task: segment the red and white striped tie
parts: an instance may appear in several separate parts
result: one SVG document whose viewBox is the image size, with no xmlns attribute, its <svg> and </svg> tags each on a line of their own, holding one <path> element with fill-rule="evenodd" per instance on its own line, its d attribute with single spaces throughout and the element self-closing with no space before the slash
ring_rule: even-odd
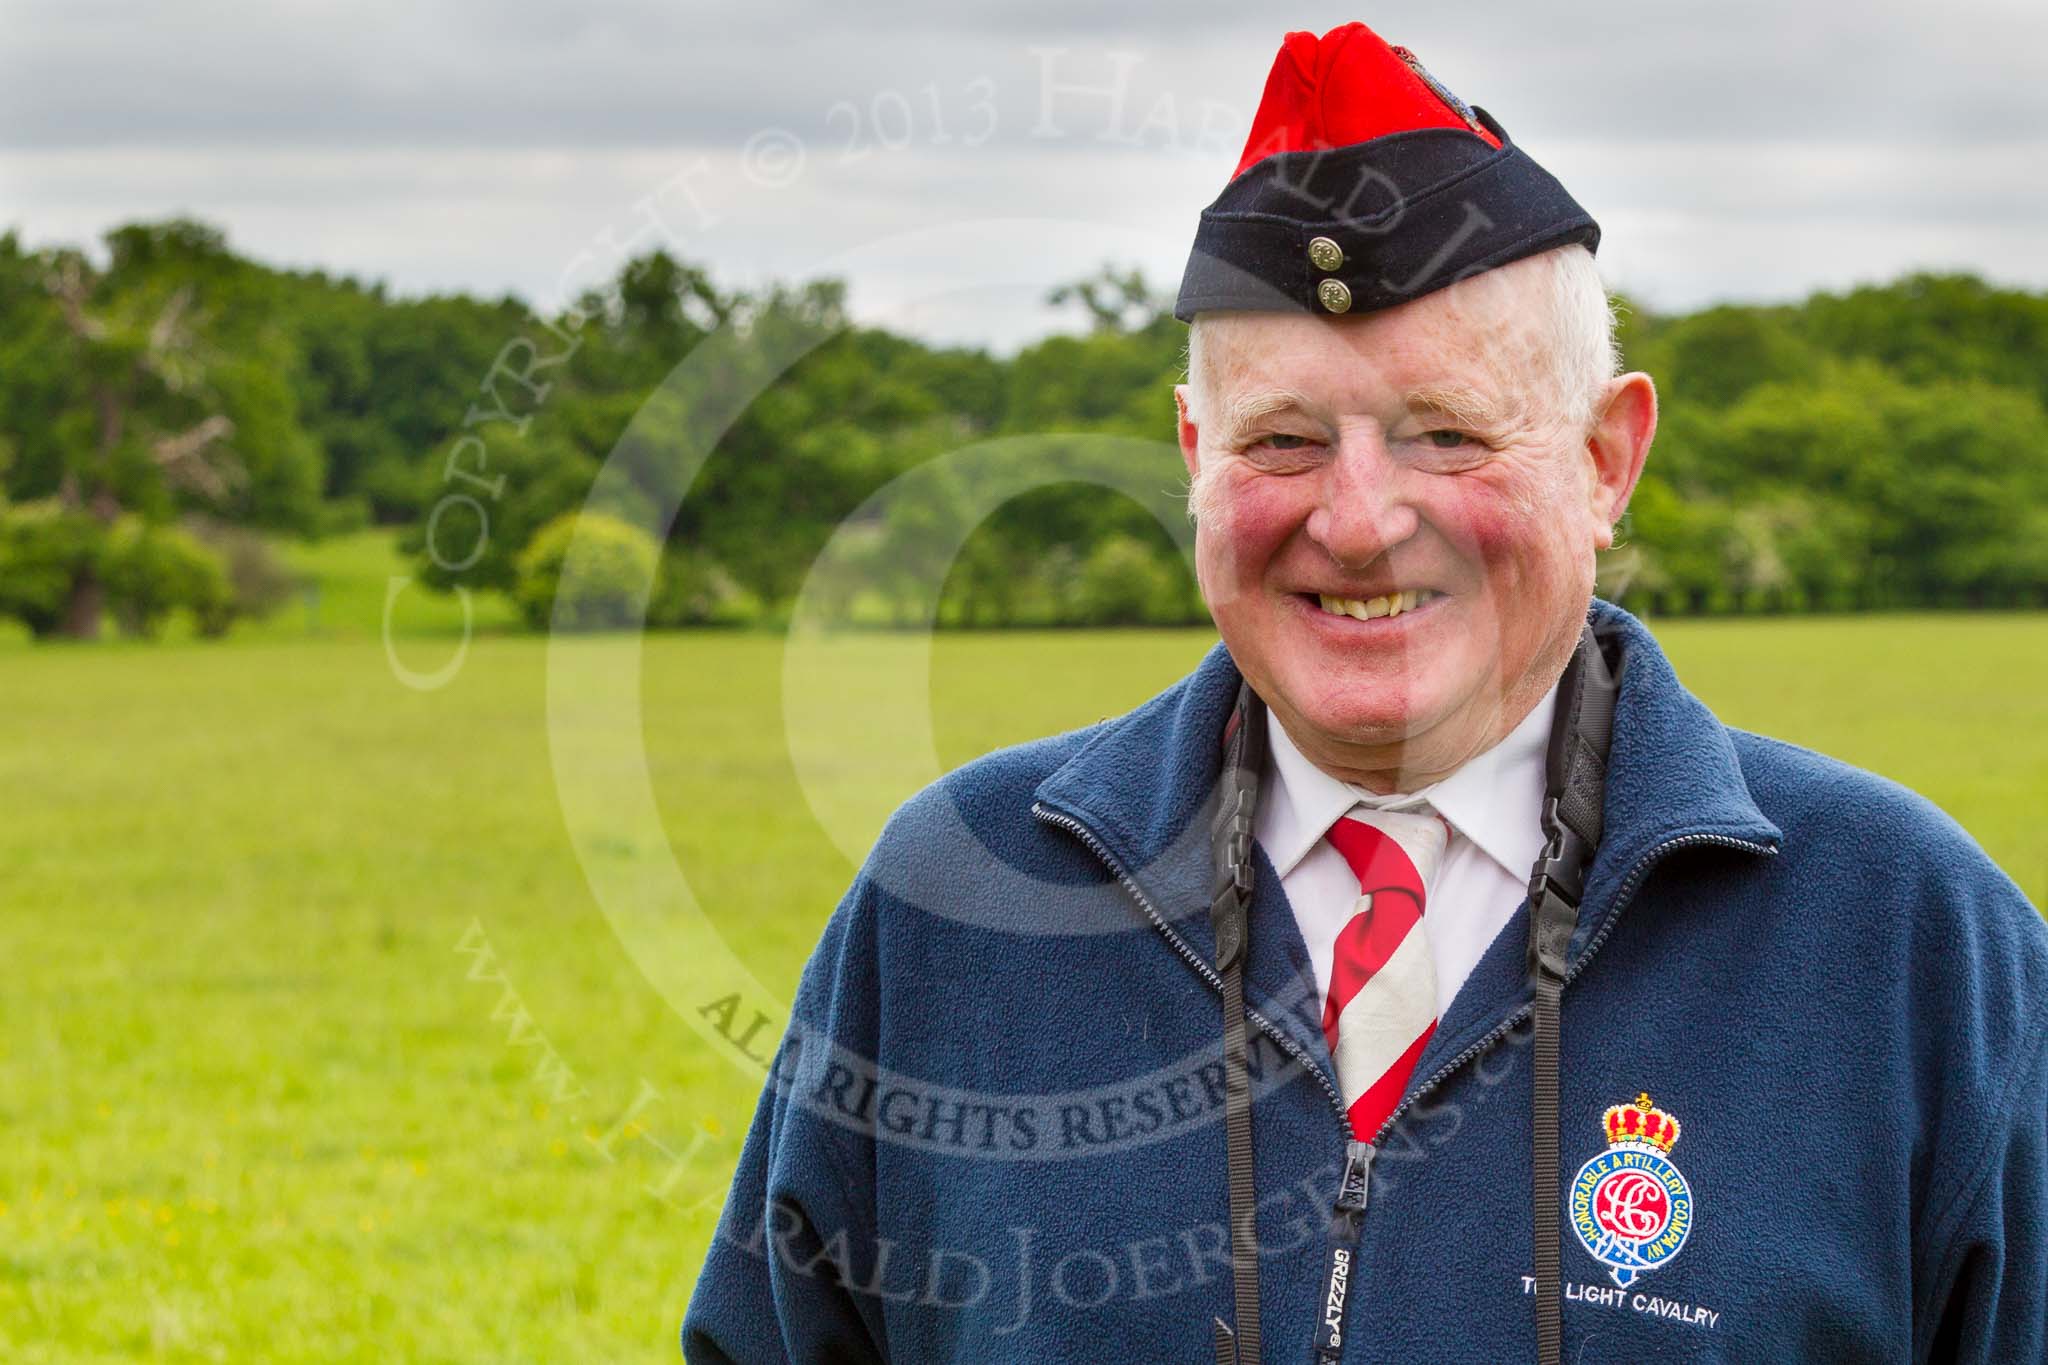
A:
<svg viewBox="0 0 2048 1365">
<path fill-rule="evenodd" d="M 1416 1064 L 1437 1024 L 1435 967 L 1423 919 L 1427 881 L 1441 860 L 1449 829 L 1435 813 L 1388 812 L 1360 806 L 1336 822 L 1325 836 L 1345 859 L 1358 880 L 1361 894 L 1351 917 L 1337 936 L 1323 1022 L 1354 1137 L 1370 1142 L 1401 1099 Z"/>
</svg>

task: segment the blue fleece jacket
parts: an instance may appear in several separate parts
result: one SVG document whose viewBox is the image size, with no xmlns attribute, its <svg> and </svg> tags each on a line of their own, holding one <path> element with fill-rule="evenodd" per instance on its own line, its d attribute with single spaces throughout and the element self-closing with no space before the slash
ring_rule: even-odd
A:
<svg viewBox="0 0 2048 1365">
<path fill-rule="evenodd" d="M 1594 627 L 1622 661 L 1602 845 L 1592 866 L 1563 1002 L 1561 1148 L 1566 1361 L 2044 1361 L 2048 1356 L 2048 925 L 1954 821 L 1904 788 L 1799 748 L 1727 728 L 1683 688 L 1642 623 L 1596 601 Z M 1122 718 L 989 755 L 941 779 L 894 814 L 810 960 L 682 1332 L 688 1361 L 1198 1361 L 1212 1359 L 1211 1319 L 1231 1317 L 1218 989 L 1211 966 L 1209 818 L 1238 671 L 1220 644 L 1189 677 Z M 1407 1105 L 1379 1142 L 1343 1320 L 1346 1361 L 1507 1362 L 1534 1357 L 1526 903 L 1466 982 L 1416 1066 Z M 1270 861 L 1259 850 L 1247 972 L 1265 1360 L 1306 1362 L 1325 1303 L 1329 1218 L 1347 1138 L 1305 948 Z M 1652 1116 L 1671 1146 L 1628 1135 Z"/>
</svg>

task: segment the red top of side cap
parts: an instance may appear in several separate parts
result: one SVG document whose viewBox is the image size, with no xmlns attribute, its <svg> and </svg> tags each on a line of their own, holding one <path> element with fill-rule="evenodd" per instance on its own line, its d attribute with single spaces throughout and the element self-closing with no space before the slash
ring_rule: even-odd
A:
<svg viewBox="0 0 2048 1365">
<path fill-rule="evenodd" d="M 1433 78 L 1406 48 L 1390 46 L 1363 23 L 1351 22 L 1318 37 L 1307 30 L 1288 33 L 1272 67 L 1235 177 L 1266 156 L 1283 152 L 1320 150 L 1353 145 L 1395 132 L 1436 127 L 1466 129 L 1496 148 L 1500 140 L 1481 126 L 1457 97 Z"/>
</svg>

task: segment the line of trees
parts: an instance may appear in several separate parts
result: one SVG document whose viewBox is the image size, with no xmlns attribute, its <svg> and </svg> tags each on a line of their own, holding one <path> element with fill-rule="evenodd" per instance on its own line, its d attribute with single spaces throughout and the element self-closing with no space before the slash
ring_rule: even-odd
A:
<svg viewBox="0 0 2048 1365">
<path fill-rule="evenodd" d="M 211 226 L 182 219 L 117 227 L 96 254 L 0 236 L 0 609 L 43 635 L 148 634 L 180 609 L 216 633 L 289 592 L 265 541 L 375 524 L 396 527 L 430 585 L 508 593 L 535 623 L 610 625 L 635 618 L 643 594 L 654 626 L 780 618 L 818 554 L 874 491 L 945 450 L 1016 433 L 1093 433 L 1158 442 L 1160 488 L 1178 485 L 1169 386 L 1180 376 L 1185 332 L 1136 273 L 1108 270 L 1054 294 L 1082 323 L 1006 358 L 851 325 L 836 281 L 731 291 L 699 267 L 653 252 L 551 317 L 512 298 L 396 298 L 351 278 L 276 269 L 238 255 Z M 1627 359 L 1659 378 L 1665 420 L 1606 588 L 1640 610 L 1672 613 L 2042 604 L 2048 588 L 2048 295 L 1997 288 L 1969 275 L 1921 275 L 1783 306 L 1725 306 L 1674 317 L 1623 307 Z M 1206 617 L 1157 509 L 1076 481 L 1034 489 L 989 515 L 943 567 L 942 624 L 1175 623 Z M 907 618 L 923 588 L 913 572 L 937 525 L 970 512 L 942 480 L 851 527 L 865 586 L 848 608 L 879 620 Z M 683 385 L 671 372 L 716 333 L 802 356 L 731 414 L 683 497 L 684 452 L 732 390 L 754 383 L 743 344 Z M 607 516 L 598 555 L 565 558 L 567 520 L 584 508 Z M 464 513 L 478 518 L 457 558 L 438 545 Z M 489 497 L 447 498 L 456 468 Z M 529 361 L 517 385 L 496 382 L 521 345 Z"/>
</svg>

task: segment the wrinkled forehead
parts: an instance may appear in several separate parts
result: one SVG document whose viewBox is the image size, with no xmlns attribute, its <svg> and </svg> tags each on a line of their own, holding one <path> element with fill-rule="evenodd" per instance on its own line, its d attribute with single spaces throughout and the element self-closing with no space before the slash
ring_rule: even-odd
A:
<svg viewBox="0 0 2048 1365">
<path fill-rule="evenodd" d="M 1329 401 L 1364 400 L 1378 390 L 1451 383 L 1503 397 L 1518 397 L 1547 382 L 1543 353 L 1550 330 L 1543 317 L 1541 297 L 1526 272 L 1509 267 L 1487 271 L 1400 306 L 1362 315 L 1330 317 L 1292 311 L 1203 313 L 1195 319 L 1190 332 L 1190 382 L 1198 392 L 1226 399 L 1243 391 L 1275 385 L 1320 389 Z"/>
</svg>

